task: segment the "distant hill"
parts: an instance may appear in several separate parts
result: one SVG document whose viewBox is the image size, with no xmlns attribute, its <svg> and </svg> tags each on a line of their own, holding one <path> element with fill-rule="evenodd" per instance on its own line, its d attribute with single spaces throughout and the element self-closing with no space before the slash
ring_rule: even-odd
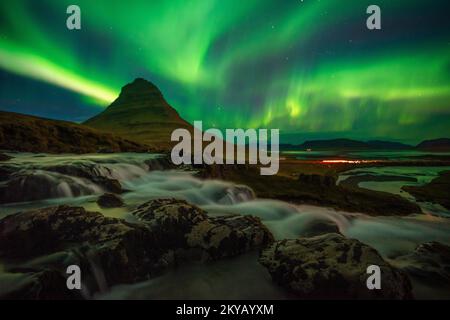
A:
<svg viewBox="0 0 450 320">
<path fill-rule="evenodd" d="M 302 144 L 293 147 L 297 150 L 305 150 L 309 149 L 316 150 L 340 150 L 344 151 L 349 150 L 349 151 L 354 150 L 401 150 L 412 149 L 413 147 L 408 145 L 396 142 L 381 141 L 379 140 L 367 141 L 367 142 L 349 139 L 334 139 L 330 140 L 321 140 L 307 141 Z M 284 148 L 293 145 L 285 145 Z"/>
<path fill-rule="evenodd" d="M 85 153 L 106 152 L 120 152 L 144 151 L 149 148 L 133 141 L 118 137 L 112 134 L 103 132 L 81 125 L 65 121 L 51 120 L 32 116 L 9 112 L 0 111 L 0 149 L 5 150 L 25 152 L 48 153 Z"/>
<path fill-rule="evenodd" d="M 411 149 L 414 147 L 413 146 L 397 142 L 385 141 L 377 140 L 373 140 L 371 141 L 367 141 L 366 143 L 371 149 L 386 150 L 406 150 Z"/>
<path fill-rule="evenodd" d="M 334 139 L 332 140 L 321 140 L 307 141 L 300 145 L 299 144 L 299 148 L 304 150 L 308 149 L 319 150 L 334 149 L 332 150 L 340 149 L 338 150 L 360 149 L 364 149 L 368 146 L 363 142 L 354 140 L 346 139 Z"/>
<path fill-rule="evenodd" d="M 439 138 L 441 139 L 427 140 L 420 143 L 416 146 L 416 149 L 426 151 L 432 151 L 437 152 L 441 151 L 443 152 L 450 151 L 450 139 L 448 138 Z"/>
<path fill-rule="evenodd" d="M 178 128 L 184 128 L 192 132 L 193 127 L 179 116 L 178 112 L 167 103 L 159 89 L 151 83 L 141 78 L 139 78 L 123 87 L 119 96 L 112 104 L 101 113 L 86 121 L 85 125 L 93 128 L 111 132 L 136 141 L 153 146 L 159 150 L 166 150 L 172 145 L 170 138 L 172 131 Z"/>
</svg>

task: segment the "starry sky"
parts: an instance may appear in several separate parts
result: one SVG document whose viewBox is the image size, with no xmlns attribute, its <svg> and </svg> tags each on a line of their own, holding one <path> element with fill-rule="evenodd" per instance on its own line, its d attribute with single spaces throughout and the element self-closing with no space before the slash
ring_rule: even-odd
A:
<svg viewBox="0 0 450 320">
<path fill-rule="evenodd" d="M 280 128 L 285 143 L 299 143 L 305 140 L 343 137 L 363 140 L 382 139 L 414 143 L 424 139 L 450 136 L 450 5 L 447 0 L 210 0 L 131 0 L 127 1 L 105 0 L 16 0 L 0 2 L 0 109 L 58 119 L 80 122 L 98 113 L 116 98 L 122 86 L 138 77 L 146 78 L 158 86 L 168 101 L 187 121 L 202 120 L 205 127 L 230 128 Z M 382 30 L 371 31 L 366 28 L 366 9 L 371 4 L 379 5 L 382 11 Z M 66 28 L 66 7 L 76 3 L 81 9 L 82 30 L 72 31 Z"/>
</svg>

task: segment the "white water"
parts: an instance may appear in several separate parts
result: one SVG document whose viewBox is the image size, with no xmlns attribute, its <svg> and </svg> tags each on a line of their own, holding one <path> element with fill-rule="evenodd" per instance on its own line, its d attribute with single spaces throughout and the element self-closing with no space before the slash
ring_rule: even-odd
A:
<svg viewBox="0 0 450 320">
<path fill-rule="evenodd" d="M 30 202 L 9 204 L 0 206 L 0 216 L 27 209 L 60 204 L 80 205 L 89 210 L 100 211 L 108 216 L 120 217 L 133 220 L 128 212 L 136 206 L 152 199 L 172 197 L 185 200 L 201 207 L 213 215 L 233 214 L 252 215 L 260 217 L 278 239 L 295 237 L 310 232 L 309 228 L 318 222 L 323 221 L 337 226 L 340 232 L 348 236 L 357 238 L 372 245 L 385 255 L 389 255 L 409 250 L 417 244 L 427 241 L 435 240 L 450 243 L 450 224 L 448 219 L 429 215 L 422 215 L 403 217 L 370 217 L 365 215 L 339 211 L 329 208 L 305 205 L 297 206 L 280 201 L 263 199 L 257 199 L 250 188 L 218 180 L 202 180 L 195 177 L 193 172 L 187 172 L 171 170 L 167 171 L 152 171 L 144 161 L 157 159 L 159 155 L 123 153 L 125 154 L 57 155 L 14 154 L 14 159 L 4 163 L 30 175 L 44 175 L 54 186 L 56 198 Z M 86 179 L 52 172 L 45 170 L 55 166 L 88 167 L 97 175 L 119 180 L 126 192 L 122 196 L 126 204 L 124 208 L 108 209 L 100 209 L 95 202 L 98 195 L 104 192 L 103 188 Z M 426 183 L 437 176 L 439 172 L 449 168 L 437 167 L 385 167 L 383 168 L 366 168 L 358 170 L 375 174 L 400 175 L 416 177 L 419 181 L 415 185 Z M 401 193 L 392 187 L 392 181 L 373 183 L 375 189 L 395 193 Z M 72 190 L 76 186 L 82 186 L 84 191 L 83 196 L 73 197 Z M 357 169 L 342 174 L 341 180 L 358 173 Z M 395 182 L 406 184 L 410 182 Z M 385 244 L 388 238 L 389 245 Z M 368 183 L 361 186 L 366 187 Z"/>
<path fill-rule="evenodd" d="M 450 222 L 448 218 L 425 214 L 405 217 L 370 217 L 363 214 L 348 213 L 322 207 L 305 205 L 295 206 L 281 201 L 256 199 L 249 188 L 218 180 L 201 180 L 193 176 L 193 172 L 169 171 L 149 171 L 149 167 L 144 161 L 158 158 L 158 155 L 142 154 L 118 154 L 78 156 L 73 155 L 53 156 L 47 155 L 13 154 L 15 158 L 4 163 L 11 165 L 28 174 L 40 174 L 48 177 L 48 181 L 55 186 L 56 193 L 51 193 L 54 198 L 24 203 L 17 203 L 0 206 L 0 218 L 11 213 L 28 209 L 60 204 L 66 204 L 82 206 L 89 210 L 99 211 L 108 216 L 124 218 L 133 221 L 134 217 L 128 213 L 136 206 L 151 199 L 172 197 L 186 200 L 203 208 L 211 215 L 236 214 L 259 216 L 277 239 L 293 238 L 308 234 L 319 221 L 334 225 L 346 236 L 357 239 L 376 248 L 384 257 L 389 258 L 410 252 L 420 243 L 434 241 L 450 244 Z M 140 285 L 122 287 L 124 294 L 150 297 L 148 288 L 161 287 L 161 280 L 167 290 L 160 289 L 160 295 L 169 295 L 177 281 L 186 282 L 204 272 L 213 278 L 205 286 L 209 286 L 209 290 L 220 296 L 211 281 L 217 281 L 225 287 L 228 280 L 236 276 L 225 261 L 213 266 L 193 266 L 172 275 L 168 283 L 161 279 Z M 130 191 L 123 194 L 126 206 L 122 208 L 108 209 L 100 209 L 95 202 L 99 194 L 104 192 L 103 188 L 85 179 L 46 171 L 50 166 L 61 165 L 77 167 L 88 166 L 98 175 L 120 180 L 123 188 Z M 241 277 L 247 276 L 251 279 L 258 278 L 262 284 L 241 293 L 245 295 L 280 297 L 280 292 L 265 277 L 266 273 L 256 264 L 254 258 L 250 264 L 247 256 L 231 260 L 242 267 Z M 417 177 L 422 184 L 436 176 L 437 169 L 431 168 L 410 169 L 405 175 Z M 385 174 L 400 174 L 396 168 L 375 168 Z M 203 292 L 196 285 L 189 291 L 184 291 L 185 297 L 195 296 L 195 292 Z M 86 191 L 82 197 L 72 197 L 75 186 Z M 384 191 L 393 192 L 389 182 L 381 182 L 388 186 Z M 171 295 L 176 299 L 179 293 Z M 225 288 L 221 294 L 227 294 Z"/>
</svg>

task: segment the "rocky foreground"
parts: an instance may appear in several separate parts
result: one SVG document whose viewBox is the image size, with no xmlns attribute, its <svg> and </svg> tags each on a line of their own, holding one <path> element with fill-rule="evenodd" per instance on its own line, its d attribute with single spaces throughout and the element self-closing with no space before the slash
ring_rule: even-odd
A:
<svg viewBox="0 0 450 320">
<path fill-rule="evenodd" d="M 0 291 L 1 298 L 28 298 L 32 299 L 77 298 L 88 298 L 92 293 L 105 291 L 111 286 L 123 283 L 132 283 L 157 276 L 169 267 L 179 265 L 190 260 L 210 261 L 234 256 L 256 248 L 261 248 L 273 241 L 272 235 L 257 217 L 239 216 L 208 217 L 206 212 L 185 202 L 172 199 L 150 201 L 138 207 L 133 213 L 141 223 L 130 223 L 120 219 L 108 218 L 97 212 L 90 212 L 78 207 L 60 206 L 14 214 L 0 221 L 0 256 L 7 266 L 7 272 L 0 275 L 0 281 L 3 285 Z M 79 292 L 68 291 L 66 287 L 65 273 L 67 265 L 77 264 L 84 271 L 83 282 L 84 291 Z"/>
<path fill-rule="evenodd" d="M 327 233 L 290 240 L 275 241 L 269 230 L 261 223 L 260 219 L 250 216 L 230 215 L 211 217 L 203 210 L 184 201 L 172 199 L 158 199 L 144 203 L 131 212 L 138 220 L 134 224 L 121 219 L 106 217 L 97 212 L 90 212 L 78 207 L 60 206 L 17 213 L 0 220 L 0 258 L 5 269 L 0 275 L 0 299 L 91 299 L 95 293 L 106 292 L 114 285 L 138 282 L 158 276 L 170 268 L 181 267 L 189 261 L 214 261 L 239 255 L 252 250 L 260 250 L 260 263 L 266 267 L 274 282 L 300 298 L 379 299 L 412 299 L 412 286 L 405 272 L 392 266 L 379 255 L 376 250 L 356 240 L 348 239 L 338 233 Z M 83 290 L 68 290 L 66 286 L 66 267 L 74 264 L 80 266 L 83 273 Z M 380 266 L 383 278 L 382 290 L 368 290 L 366 286 L 367 266 L 372 264 Z M 432 267 L 437 259 L 425 260 L 422 255 L 404 257 L 408 261 L 405 271 L 412 270 L 417 274 L 417 269 L 411 269 L 419 257 L 423 272 L 436 272 Z M 448 262 L 449 247 L 433 244 L 433 254 Z M 448 277 L 448 272 L 441 271 L 441 277 Z"/>
</svg>

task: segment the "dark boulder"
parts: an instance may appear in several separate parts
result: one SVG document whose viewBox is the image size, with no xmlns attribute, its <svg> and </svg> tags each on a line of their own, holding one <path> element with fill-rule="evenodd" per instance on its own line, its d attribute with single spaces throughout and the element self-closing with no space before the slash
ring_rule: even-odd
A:
<svg viewBox="0 0 450 320">
<path fill-rule="evenodd" d="M 9 156 L 5 154 L 1 153 L 0 154 L 0 161 L 6 161 L 11 159 L 12 157 Z"/>
<path fill-rule="evenodd" d="M 85 264 L 90 265 L 89 261 L 94 261 L 99 270 L 103 270 L 108 284 L 135 281 L 155 269 L 155 263 L 161 252 L 157 246 L 150 246 L 154 241 L 152 234 L 144 226 L 128 223 L 123 220 L 105 217 L 101 213 L 85 211 L 82 207 L 59 206 L 43 209 L 29 211 L 8 216 L 0 221 L 0 256 L 8 258 L 27 259 L 64 250 L 71 250 L 76 248 Z"/>
<path fill-rule="evenodd" d="M 87 179 L 104 188 L 106 191 L 114 193 L 123 193 L 122 187 L 120 183 L 117 179 L 110 178 L 106 176 L 111 173 L 109 169 L 105 166 L 101 166 L 94 164 L 89 165 L 83 164 L 76 165 L 64 165 L 50 166 L 45 168 L 46 171 L 55 172 L 66 175 L 78 177 Z"/>
<path fill-rule="evenodd" d="M 77 290 L 72 291 L 67 290 L 65 277 L 60 273 L 54 270 L 45 269 L 40 271 L 29 271 L 10 273 L 1 273 L 0 276 L 0 297 L 4 300 L 21 300 L 25 299 L 30 300 L 80 299 L 81 297 Z"/>
<path fill-rule="evenodd" d="M 407 299 L 412 297 L 411 290 L 411 285 L 406 275 L 383 260 L 376 250 L 356 240 L 348 239 L 341 235 L 331 233 L 310 238 L 302 238 L 290 240 L 284 240 L 276 242 L 262 252 L 259 260 L 268 270 L 275 282 L 302 298 L 309 299 Z M 366 285 L 368 276 L 366 268 L 371 265 L 378 265 L 381 270 L 381 290 L 369 290 Z"/>
<path fill-rule="evenodd" d="M 83 285 L 90 294 L 107 290 L 110 286 L 123 283 L 132 283 L 150 278 L 160 274 L 170 266 L 192 260 L 212 260 L 236 255 L 253 249 L 260 248 L 272 241 L 272 236 L 257 218 L 232 215 L 228 216 L 209 218 L 206 212 L 184 201 L 170 200 L 153 200 L 139 207 L 134 214 L 143 221 L 139 223 L 130 223 L 120 219 L 106 217 L 97 212 L 91 212 L 79 207 L 59 206 L 22 212 L 8 216 L 0 221 L 0 258 L 15 262 L 6 268 L 5 273 L 14 275 L 11 279 L 26 279 L 24 283 L 9 284 L 5 290 L 0 292 L 0 297 L 33 298 L 60 297 L 61 288 L 65 286 L 66 269 L 68 265 L 77 264 L 81 268 L 83 275 Z M 63 291 L 64 298 L 74 298 L 70 290 Z"/>
<path fill-rule="evenodd" d="M 106 193 L 102 195 L 97 199 L 97 203 L 100 207 L 105 208 L 113 208 L 122 207 L 124 204 L 122 198 L 115 194 L 110 193 Z"/>
<path fill-rule="evenodd" d="M 119 193 L 123 191 L 118 181 L 102 177 L 94 177 L 90 182 L 85 180 L 83 181 L 77 180 L 70 176 L 61 175 L 51 172 L 40 170 L 30 172 L 26 171 L 13 172 L 7 169 L 3 171 L 0 169 L 0 177 L 6 182 L 0 187 L 1 191 L 0 196 L 0 203 L 9 203 L 40 200 L 47 199 L 65 197 L 75 197 L 93 194 L 101 192 L 102 188 L 110 192 Z"/>
<path fill-rule="evenodd" d="M 143 162 L 148 166 L 148 170 L 167 170 L 176 168 L 177 166 L 173 164 L 172 160 L 171 162 L 170 156 L 166 155 L 166 156 L 157 157 L 152 159 L 149 159 Z"/>
<path fill-rule="evenodd" d="M 182 200 L 170 199 L 160 199 L 150 201 L 138 207 L 133 214 L 152 227 L 160 242 L 166 244 L 173 249 L 183 248 L 200 257 L 204 260 L 213 260 L 236 255 L 258 247 L 262 247 L 273 241 L 273 237 L 270 232 L 261 222 L 259 218 L 248 216 L 231 215 L 218 217 L 208 217 L 207 213 L 201 209 Z"/>
<path fill-rule="evenodd" d="M 441 243 L 435 241 L 421 244 L 411 253 L 396 258 L 394 262 L 412 277 L 420 280 L 433 286 L 440 286 L 445 285 L 448 289 L 450 286 L 450 247 Z"/>
<path fill-rule="evenodd" d="M 303 230 L 299 235 L 302 237 L 311 237 L 329 233 L 340 233 L 339 228 L 334 221 L 326 220 L 315 219 L 305 224 L 305 226 Z"/>
</svg>

